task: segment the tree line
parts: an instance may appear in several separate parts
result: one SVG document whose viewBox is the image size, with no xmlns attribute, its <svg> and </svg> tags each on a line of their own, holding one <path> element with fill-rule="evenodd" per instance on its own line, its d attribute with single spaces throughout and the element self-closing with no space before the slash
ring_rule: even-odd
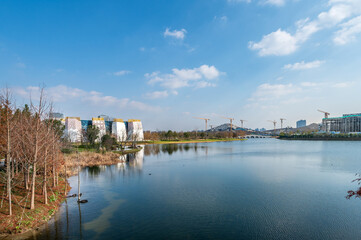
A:
<svg viewBox="0 0 361 240">
<path fill-rule="evenodd" d="M 155 131 L 157 132 L 145 131 L 144 134 L 144 139 L 146 140 L 159 141 L 159 140 L 164 141 L 172 141 L 196 139 L 217 139 L 232 138 L 236 138 L 240 136 L 244 136 L 246 132 L 240 131 L 223 131 L 205 132 L 191 131 L 187 131 L 183 132 L 183 131 L 178 132 L 169 130 L 167 131 Z"/>
</svg>

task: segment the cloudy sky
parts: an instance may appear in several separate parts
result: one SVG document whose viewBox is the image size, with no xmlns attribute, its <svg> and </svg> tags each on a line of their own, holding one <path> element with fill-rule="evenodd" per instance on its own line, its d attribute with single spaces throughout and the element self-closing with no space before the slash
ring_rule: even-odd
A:
<svg viewBox="0 0 361 240">
<path fill-rule="evenodd" d="M 1 1 L 0 14 L 0 78 L 3 86 L 8 85 L 18 99 L 17 104 L 21 105 L 28 101 L 30 92 L 34 98 L 40 85 L 45 84 L 48 97 L 52 99 L 57 110 L 68 116 L 80 116 L 83 120 L 103 113 L 118 118 L 140 118 L 146 130 L 184 130 L 203 129 L 205 123 L 192 117 L 211 117 L 210 124 L 217 125 L 226 122 L 220 116 L 233 117 L 239 125 L 239 119 L 248 120 L 244 126 L 272 128 L 272 123 L 266 121 L 286 118 L 285 125 L 294 126 L 297 120 L 306 119 L 308 123 L 321 121 L 322 115 L 317 109 L 329 111 L 333 117 L 346 113 L 361 112 L 361 0 L 191 0 L 73 1 L 9 1 Z"/>
</svg>

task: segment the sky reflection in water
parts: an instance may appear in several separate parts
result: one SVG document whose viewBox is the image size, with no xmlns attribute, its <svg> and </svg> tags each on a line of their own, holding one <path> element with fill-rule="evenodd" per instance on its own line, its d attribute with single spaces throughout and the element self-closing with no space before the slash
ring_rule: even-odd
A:
<svg viewBox="0 0 361 240">
<path fill-rule="evenodd" d="M 361 167 L 361 150 L 359 142 L 333 142 L 283 141 L 271 139 L 258 139 L 236 142 L 145 146 L 144 150 L 136 154 L 128 155 L 124 164 L 86 168 L 81 172 L 82 192 L 89 203 L 78 206 L 75 199 L 69 199 L 62 207 L 54 223 L 50 223 L 46 230 L 37 235 L 36 239 L 70 239 L 74 238 L 93 239 L 143 239 L 147 238 L 160 239 L 339 239 L 358 238 L 361 234 L 359 219 L 361 215 L 361 203 L 358 199 L 346 200 L 347 191 L 356 188 L 357 184 L 351 182 Z M 71 193 L 77 193 L 77 176 L 69 179 L 72 188 Z"/>
</svg>

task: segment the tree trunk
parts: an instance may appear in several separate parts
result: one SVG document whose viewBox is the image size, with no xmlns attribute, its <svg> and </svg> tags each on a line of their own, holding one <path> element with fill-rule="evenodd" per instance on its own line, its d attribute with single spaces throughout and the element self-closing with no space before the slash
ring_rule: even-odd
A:
<svg viewBox="0 0 361 240">
<path fill-rule="evenodd" d="M 10 124 L 8 114 L 7 115 L 7 157 L 7 185 L 9 204 L 9 215 L 12 215 L 12 211 L 11 186 L 11 154 L 10 156 L 11 151 L 10 134 Z M 13 173 L 13 170 L 12 171 Z"/>
<path fill-rule="evenodd" d="M 25 168 L 24 171 L 24 186 L 27 191 L 28 189 L 28 169 Z"/>
<path fill-rule="evenodd" d="M 36 161 L 33 165 L 33 170 L 32 185 L 31 200 L 31 205 L 30 209 L 34 209 L 35 207 L 35 192 L 36 176 Z"/>
<path fill-rule="evenodd" d="M 9 215 L 12 215 L 12 207 L 11 190 L 11 172 L 10 157 L 8 153 L 7 155 L 7 192 L 9 203 Z"/>
<path fill-rule="evenodd" d="M 30 181 L 30 172 L 28 168 L 27 167 L 26 173 L 27 171 L 27 186 L 29 185 Z M 26 188 L 28 189 L 29 187 Z"/>
<path fill-rule="evenodd" d="M 55 163 L 53 160 L 53 165 L 52 169 L 53 175 L 53 187 L 57 186 L 56 185 L 56 176 L 55 167 Z"/>
<path fill-rule="evenodd" d="M 65 173 L 64 177 L 65 181 L 65 191 L 64 195 L 68 194 L 67 193 L 67 166 L 65 163 Z"/>
<path fill-rule="evenodd" d="M 44 169 L 43 184 L 43 192 L 44 200 L 44 204 L 48 204 L 47 195 L 47 189 L 46 185 L 47 187 L 46 181 L 47 183 L 47 176 L 46 178 L 47 168 L 46 158 L 45 156 L 44 163 Z"/>
</svg>

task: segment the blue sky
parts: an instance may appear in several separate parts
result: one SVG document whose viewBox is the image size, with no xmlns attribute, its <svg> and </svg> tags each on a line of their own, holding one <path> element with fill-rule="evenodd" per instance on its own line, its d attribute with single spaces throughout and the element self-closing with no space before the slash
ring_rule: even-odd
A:
<svg viewBox="0 0 361 240">
<path fill-rule="evenodd" d="M 200 1 L 176 0 L 150 1 L 2 1 L 0 9 L 0 74 L 2 85 L 11 87 L 18 100 L 17 104 L 21 105 L 28 101 L 30 92 L 35 97 L 39 85 L 46 84 L 47 94 L 53 101 L 57 110 L 68 116 L 78 116 L 85 119 L 102 114 L 120 118 L 140 118 L 146 130 L 186 130 L 203 129 L 205 123 L 192 117 L 209 117 L 211 126 L 226 122 L 221 116 L 233 117 L 239 126 L 239 118 L 248 120 L 244 126 L 272 128 L 272 123 L 266 121 L 286 118 L 285 126 L 295 126 L 296 120 L 305 119 L 309 122 L 321 122 L 322 114 L 315 110 L 322 109 L 331 112 L 331 117 L 347 113 L 361 112 L 359 91 L 361 86 L 361 0 L 204 0 Z"/>
</svg>

